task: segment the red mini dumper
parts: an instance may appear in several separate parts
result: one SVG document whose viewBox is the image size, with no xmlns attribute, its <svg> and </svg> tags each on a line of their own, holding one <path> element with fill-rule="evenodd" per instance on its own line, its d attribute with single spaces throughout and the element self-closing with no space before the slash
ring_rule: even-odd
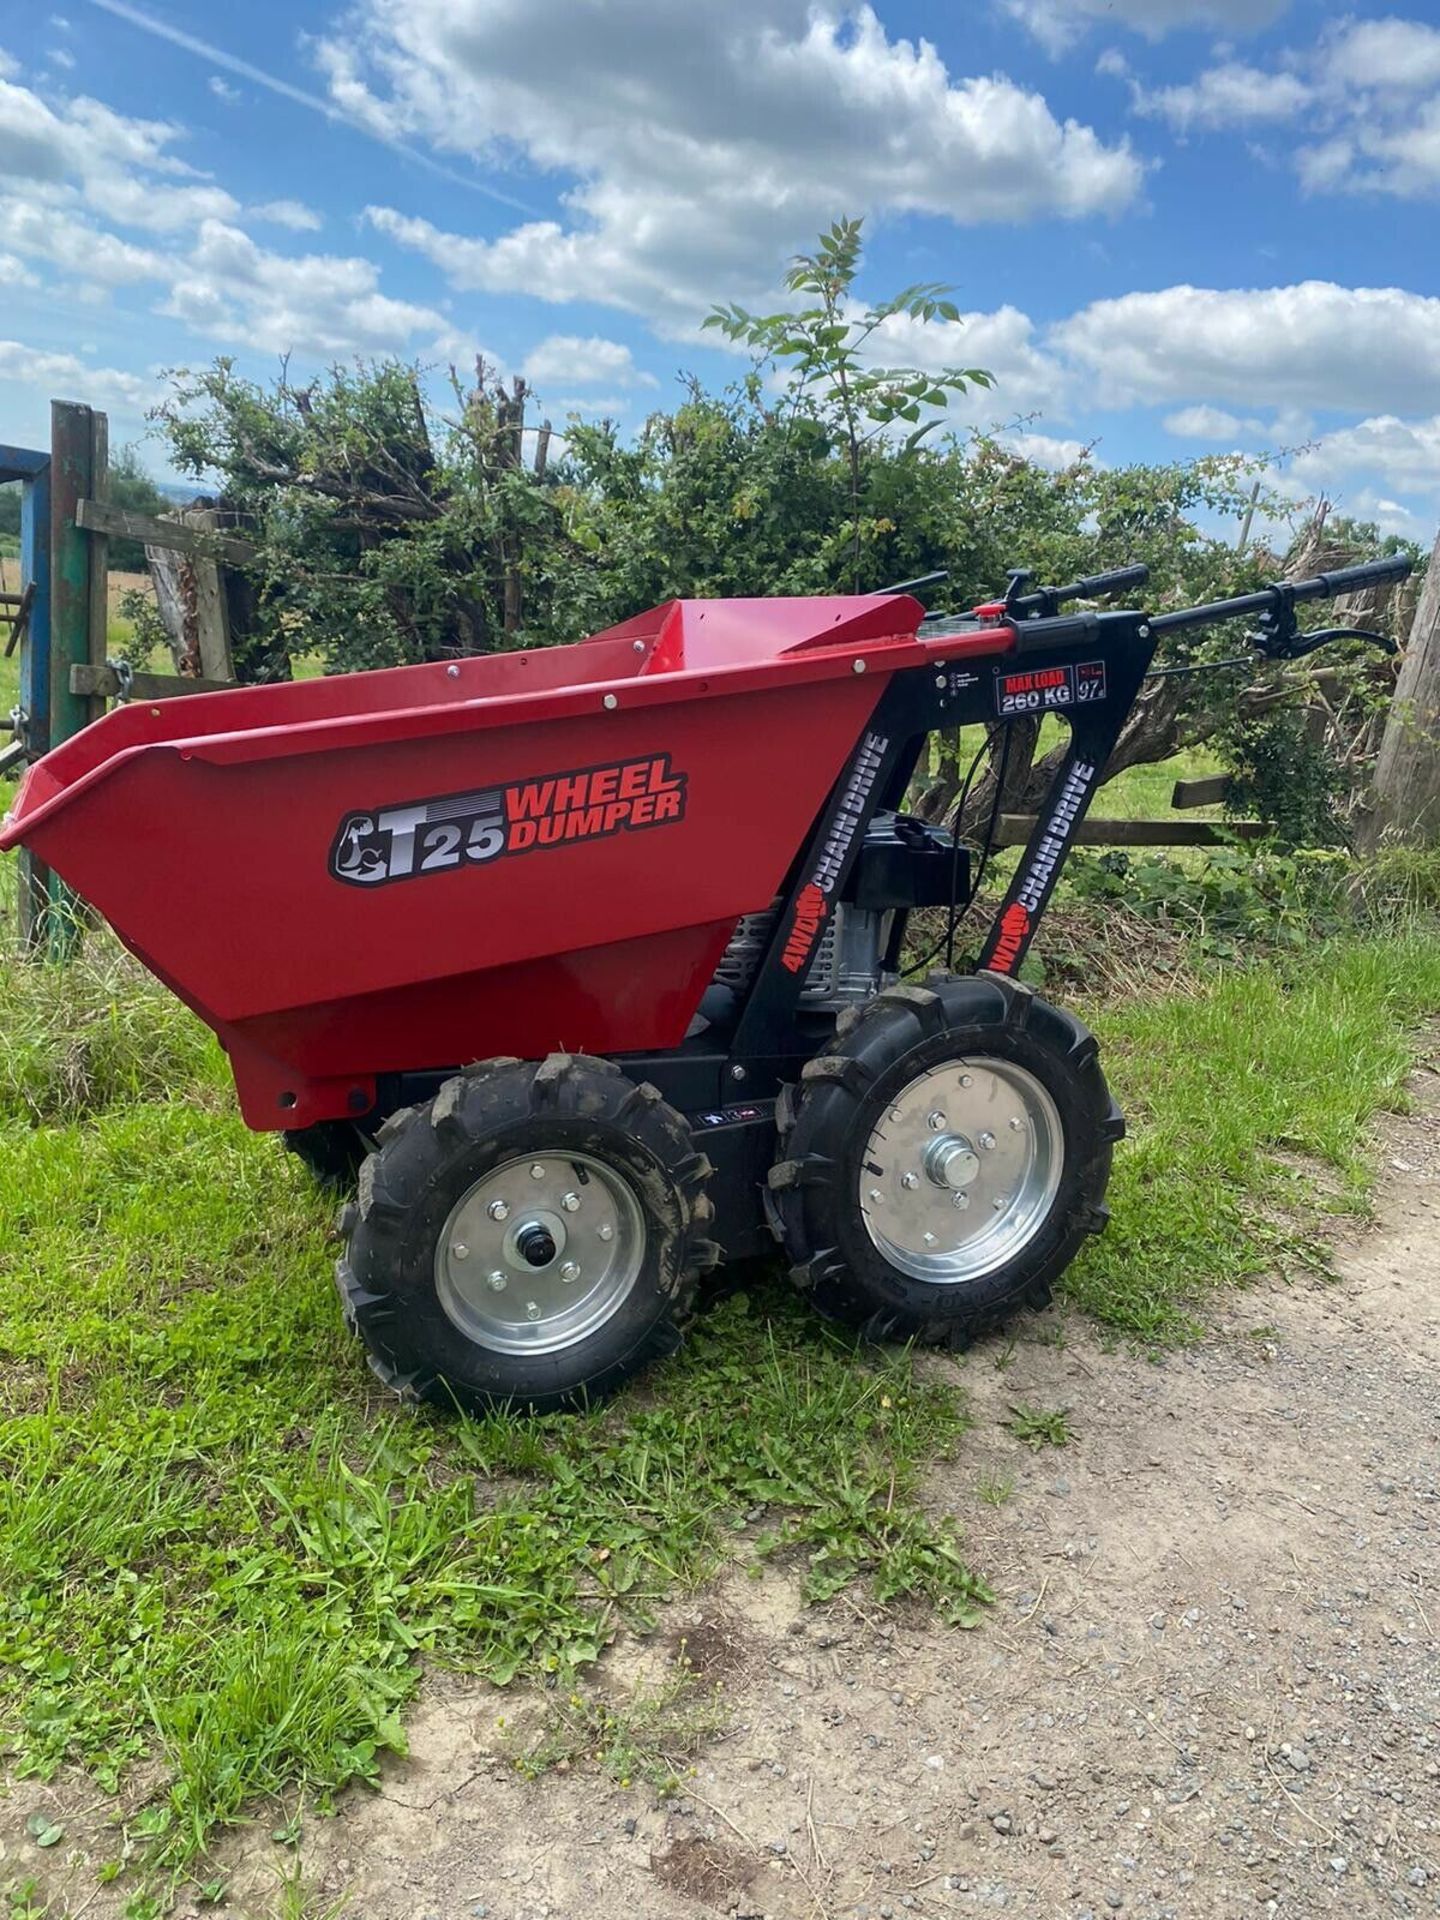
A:
<svg viewBox="0 0 1440 1920">
<path fill-rule="evenodd" d="M 0 837 L 0 849 L 22 842 L 101 912 L 135 955 L 212 1027 L 229 1055 L 247 1124 L 280 1131 L 323 1177 L 359 1186 L 344 1215 L 341 1301 L 379 1376 L 402 1394 L 456 1406 L 555 1409 L 595 1399 L 676 1343 L 707 1269 L 782 1244 L 796 1282 L 821 1310 L 878 1336 L 964 1342 L 1047 1291 L 1104 1212 L 1112 1146 L 1123 1130 L 1085 1027 L 1017 983 L 1021 961 L 1165 626 L 1256 615 L 1263 652 L 1309 651 L 1293 603 L 1404 572 L 1402 559 L 1177 614 L 1061 610 L 1063 603 L 1143 584 L 1143 568 L 1031 593 L 1017 574 L 1005 599 L 962 619 L 929 620 L 911 595 L 672 603 L 573 645 L 118 707 L 30 768 Z M 1051 712 L 1071 724 L 1065 761 L 971 975 L 905 983 L 900 962 L 910 913 L 969 901 L 970 859 L 950 835 L 906 815 L 903 800 L 929 732 L 980 721 L 1001 728 Z"/>
</svg>

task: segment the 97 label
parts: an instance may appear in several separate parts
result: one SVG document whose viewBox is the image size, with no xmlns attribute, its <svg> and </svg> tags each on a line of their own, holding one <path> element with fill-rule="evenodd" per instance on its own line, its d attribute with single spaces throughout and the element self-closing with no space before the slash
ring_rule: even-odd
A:
<svg viewBox="0 0 1440 1920">
<path fill-rule="evenodd" d="M 333 878 L 351 885 L 375 886 L 469 866 L 483 866 L 501 857 L 672 824 L 684 818 L 688 776 L 673 769 L 667 753 L 472 791 L 349 814 L 342 820 L 330 849 L 329 870 Z"/>
<path fill-rule="evenodd" d="M 1106 669 L 1103 661 L 1090 661 L 1073 666 L 1059 665 L 996 674 L 996 707 L 1000 716 L 1014 716 L 1058 710 L 1106 699 Z"/>
</svg>

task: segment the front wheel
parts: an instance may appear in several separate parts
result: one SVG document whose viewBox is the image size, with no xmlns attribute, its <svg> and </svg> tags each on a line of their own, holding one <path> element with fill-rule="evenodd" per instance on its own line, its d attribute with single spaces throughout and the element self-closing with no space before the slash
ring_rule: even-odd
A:
<svg viewBox="0 0 1440 1920">
<path fill-rule="evenodd" d="M 540 1063 L 493 1061 L 448 1081 L 430 1104 L 392 1116 L 378 1132 L 378 1147 L 361 1168 L 358 1199 L 341 1217 L 348 1245 L 336 1273 L 346 1318 L 367 1346 L 373 1371 L 400 1395 L 475 1412 L 496 1408 L 549 1412 L 595 1403 L 654 1358 L 676 1348 L 702 1271 L 719 1257 L 706 1232 L 712 1209 L 704 1191 L 710 1164 L 694 1150 L 688 1127 L 651 1085 L 634 1083 L 604 1060 L 557 1054 Z"/>
<path fill-rule="evenodd" d="M 768 1182 L 771 1221 L 791 1260 L 794 1281 L 827 1316 L 858 1326 L 869 1336 L 964 1345 L 1023 1306 L 1040 1307 L 1085 1238 L 1103 1225 L 1113 1143 L 1124 1131 L 1098 1063 L 1097 1043 L 1079 1021 L 1009 981 L 989 974 L 893 988 L 875 997 L 780 1103 L 781 1153 Z"/>
</svg>

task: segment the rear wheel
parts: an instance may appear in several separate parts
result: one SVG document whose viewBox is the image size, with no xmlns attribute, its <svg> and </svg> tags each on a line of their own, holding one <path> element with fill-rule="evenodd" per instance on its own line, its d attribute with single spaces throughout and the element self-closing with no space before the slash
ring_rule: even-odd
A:
<svg viewBox="0 0 1440 1920">
<path fill-rule="evenodd" d="M 770 1218 L 791 1259 L 793 1279 L 825 1314 L 861 1327 L 869 1336 L 965 1344 L 1024 1305 L 1040 1308 L 1087 1234 L 1101 1228 L 1113 1143 L 1124 1130 L 1098 1064 L 1097 1043 L 1077 1019 L 998 976 L 976 976 L 892 989 L 876 997 L 780 1103 L 781 1156 L 770 1175 Z"/>
<path fill-rule="evenodd" d="M 634 1084 L 606 1061 L 556 1054 L 542 1063 L 492 1062 L 450 1080 L 430 1104 L 393 1116 L 380 1131 L 377 1151 L 362 1166 L 358 1200 L 341 1218 L 348 1244 L 336 1274 L 347 1319 L 364 1341 L 377 1375 L 400 1394 L 476 1412 L 502 1405 L 549 1412 L 597 1401 L 653 1359 L 676 1348 L 702 1271 L 718 1257 L 706 1234 L 711 1211 L 704 1189 L 710 1165 L 694 1151 L 688 1127 L 651 1086 Z"/>
</svg>

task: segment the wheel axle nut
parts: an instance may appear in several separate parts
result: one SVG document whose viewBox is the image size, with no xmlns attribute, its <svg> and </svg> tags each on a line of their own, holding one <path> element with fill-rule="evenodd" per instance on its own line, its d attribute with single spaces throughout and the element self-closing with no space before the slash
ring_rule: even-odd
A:
<svg viewBox="0 0 1440 1920">
<path fill-rule="evenodd" d="M 581 1204 L 579 1195 L 573 1192 L 567 1192 L 562 1199 L 562 1207 L 565 1211 L 572 1212 L 578 1210 Z"/>
<path fill-rule="evenodd" d="M 509 1216 L 509 1206 L 502 1198 L 491 1202 L 487 1209 L 488 1216 L 492 1221 L 502 1222 Z"/>
<path fill-rule="evenodd" d="M 560 1266 L 560 1276 L 563 1281 L 569 1283 L 579 1279 L 581 1272 L 580 1266 L 574 1260 L 567 1260 Z"/>
<path fill-rule="evenodd" d="M 500 1270 L 494 1270 L 487 1277 L 487 1285 L 493 1292 L 500 1292 L 506 1290 L 508 1283 L 506 1274 Z"/>
</svg>

